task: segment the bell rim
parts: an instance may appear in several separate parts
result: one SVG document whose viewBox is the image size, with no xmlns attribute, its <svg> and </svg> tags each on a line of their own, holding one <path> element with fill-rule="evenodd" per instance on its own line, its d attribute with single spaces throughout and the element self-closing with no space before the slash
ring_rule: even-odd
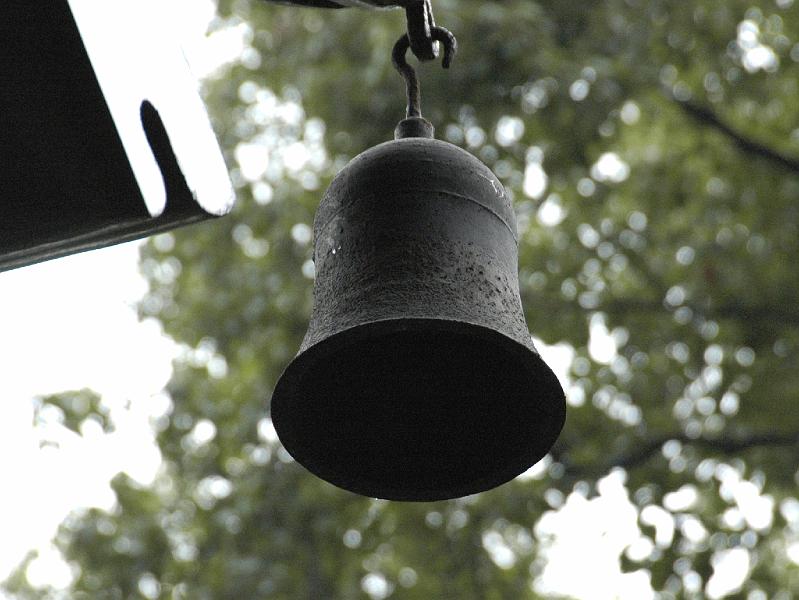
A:
<svg viewBox="0 0 799 600">
<path fill-rule="evenodd" d="M 479 324 L 448 319 L 410 318 L 380 320 L 362 324 L 338 332 L 299 352 L 280 376 L 269 403 L 271 418 L 279 439 L 288 453 L 309 472 L 335 486 L 363 496 L 394 501 L 415 502 L 432 502 L 467 496 L 493 489 L 510 481 L 543 459 L 548 453 L 563 429 L 566 419 L 566 403 L 563 388 L 552 370 L 540 356 L 531 341 L 528 346 L 501 332 Z M 302 451 L 301 436 L 285 425 L 284 416 L 297 408 L 291 406 L 294 394 L 285 391 L 293 387 L 300 390 L 303 377 L 309 368 L 347 346 L 356 344 L 367 336 L 372 337 L 407 332 L 425 332 L 430 331 L 475 335 L 487 342 L 500 343 L 527 365 L 526 378 L 537 379 L 540 387 L 542 377 L 546 379 L 543 386 L 546 391 L 535 397 L 531 395 L 530 415 L 536 414 L 548 427 L 540 429 L 549 435 L 532 437 L 524 449 L 508 459 L 504 466 L 484 476 L 470 479 L 461 485 L 421 489 L 413 489 L 357 480 L 343 475 L 335 469 L 331 469 Z"/>
</svg>

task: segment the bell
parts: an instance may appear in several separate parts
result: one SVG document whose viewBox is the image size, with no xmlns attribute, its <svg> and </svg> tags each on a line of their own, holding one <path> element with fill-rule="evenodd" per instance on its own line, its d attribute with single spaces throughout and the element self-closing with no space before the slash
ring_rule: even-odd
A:
<svg viewBox="0 0 799 600">
<path fill-rule="evenodd" d="M 557 379 L 535 349 L 524 319 L 518 284 L 518 243 L 514 210 L 501 182 L 484 164 L 457 146 L 433 139 L 432 125 L 419 116 L 401 121 L 394 140 L 363 152 L 339 173 L 324 196 L 314 220 L 316 278 L 311 322 L 298 354 L 279 379 L 270 404 L 274 426 L 287 451 L 311 472 L 335 485 L 366 496 L 403 501 L 434 501 L 477 493 L 507 482 L 540 460 L 553 445 L 566 419 L 564 393 Z"/>
</svg>

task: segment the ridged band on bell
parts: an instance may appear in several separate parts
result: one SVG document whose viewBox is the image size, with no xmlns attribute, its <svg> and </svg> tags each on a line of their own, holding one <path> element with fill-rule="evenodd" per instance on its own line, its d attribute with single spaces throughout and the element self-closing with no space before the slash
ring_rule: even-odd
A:
<svg viewBox="0 0 799 600">
<path fill-rule="evenodd" d="M 271 401 L 272 416 L 278 435 L 291 455 L 314 474 L 340 487 L 368 496 L 397 500 L 430 501 L 462 496 L 493 488 L 522 473 L 549 452 L 565 420 L 564 394 L 558 380 L 537 353 L 525 323 L 518 286 L 518 244 L 514 211 L 501 183 L 487 167 L 461 148 L 435 139 L 407 138 L 384 143 L 357 156 L 334 180 L 319 206 L 314 223 L 316 276 L 312 320 L 299 352 L 280 378 Z"/>
</svg>

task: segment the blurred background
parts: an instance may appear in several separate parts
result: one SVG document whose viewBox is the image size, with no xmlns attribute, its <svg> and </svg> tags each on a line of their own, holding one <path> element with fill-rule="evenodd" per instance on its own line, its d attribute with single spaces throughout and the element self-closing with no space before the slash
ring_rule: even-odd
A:
<svg viewBox="0 0 799 600">
<path fill-rule="evenodd" d="M 799 596 L 799 104 L 799 9 L 793 0 L 609 0 L 593 3 L 560 0 L 434 1 L 437 23 L 455 32 L 462 48 L 449 72 L 432 62 L 420 68 L 423 110 L 442 138 L 473 152 L 496 172 L 514 199 L 520 230 L 520 281 L 528 325 L 565 385 L 569 406 L 566 427 L 550 455 L 515 481 L 487 493 L 442 503 L 402 504 L 355 497 L 311 476 L 280 447 L 266 409 L 276 379 L 299 347 L 311 308 L 313 213 L 329 180 L 351 157 L 390 137 L 404 110 L 404 84 L 390 65 L 390 50 L 405 28 L 403 11 L 324 11 L 276 6 L 260 0 L 174 1 L 163 3 L 202 88 L 239 197 L 233 215 L 149 239 L 0 275 L 0 364 L 3 370 L 0 448 L 7 458 L 0 529 L 1 594 L 14 599 L 313 599 L 732 598 L 789 600 Z"/>
</svg>

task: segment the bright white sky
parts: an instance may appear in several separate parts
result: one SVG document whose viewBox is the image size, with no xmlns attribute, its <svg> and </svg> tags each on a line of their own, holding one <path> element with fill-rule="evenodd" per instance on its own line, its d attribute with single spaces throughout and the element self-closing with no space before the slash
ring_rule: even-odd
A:
<svg viewBox="0 0 799 600">
<path fill-rule="evenodd" d="M 139 241 L 103 250 L 73 256 L 0 274 L 0 443 L 0 455 L 5 456 L 6 479 L 0 516 L 0 579 L 4 578 L 32 546 L 42 549 L 47 557 L 29 572 L 37 581 L 64 581 L 65 574 L 47 548 L 58 525 L 72 509 L 83 506 L 107 506 L 114 500 L 107 481 L 122 469 L 143 483 L 152 478 L 160 460 L 149 425 L 149 417 L 165 409 L 160 392 L 171 374 L 171 361 L 178 351 L 175 344 L 163 335 L 156 321 L 139 322 L 133 307 L 147 288 L 137 266 Z M 102 394 L 117 415 L 117 432 L 107 436 L 95 430 L 85 431 L 85 440 L 53 427 L 37 432 L 33 428 L 32 396 L 84 388 L 91 388 Z M 225 34 L 209 42 L 203 33 L 214 12 L 214 3 L 208 0 L 172 0 L 161 4 L 173 11 L 182 27 L 175 30 L 197 77 L 208 75 L 217 65 L 236 56 L 241 47 L 240 36 Z M 60 448 L 39 445 L 42 438 L 57 442 Z"/>
<path fill-rule="evenodd" d="M 147 288 L 137 268 L 139 242 L 135 242 L 0 274 L 0 400 L 0 452 L 6 463 L 0 526 L 0 580 L 22 559 L 29 548 L 38 548 L 43 557 L 27 571 L 33 582 L 66 585 L 71 574 L 49 545 L 57 527 L 68 513 L 78 507 L 110 507 L 114 499 L 107 481 L 120 470 L 145 483 L 153 478 L 160 461 L 148 420 L 167 406 L 161 392 L 171 373 L 170 363 L 179 350 L 154 321 L 138 322 L 133 306 Z M 541 518 L 535 529 L 548 562 L 534 588 L 543 594 L 565 594 L 589 600 L 619 599 L 642 600 L 653 597 L 647 571 L 621 574 L 619 558 L 622 552 L 645 555 L 657 544 L 669 544 L 676 524 L 668 511 L 653 507 L 646 516 L 659 531 L 654 541 L 642 536 L 636 509 L 629 500 L 622 474 L 614 474 L 601 481 L 598 497 L 588 500 L 579 493 L 549 499 L 554 509 Z M 200 78 L 239 54 L 242 48 L 241 30 L 222 31 L 209 38 L 203 34 L 215 8 L 212 0 L 171 0 L 160 5 L 173 9 L 177 34 L 194 73 Z M 113 409 L 117 431 L 109 435 L 88 427 L 83 437 L 64 433 L 58 426 L 33 430 L 33 396 L 83 388 L 95 389 Z M 717 598 L 741 584 L 749 569 L 749 554 L 744 551 L 720 557 L 709 595 Z M 608 364 L 616 354 L 615 342 L 600 318 L 592 322 L 590 352 L 596 361 Z M 486 532 L 484 548 L 499 566 L 511 566 L 516 558 L 501 536 Z M 563 382 L 572 354 L 568 347 L 540 348 Z M 543 477 L 548 463 L 544 461 L 521 477 Z M 39 444 L 44 439 L 57 442 L 59 447 Z M 546 186 L 545 173 L 537 185 Z M 577 564 L 581 575 L 573 576 Z"/>
<path fill-rule="evenodd" d="M 108 506 L 113 500 L 107 481 L 123 468 L 143 482 L 152 477 L 159 460 L 148 422 L 148 415 L 164 409 L 159 393 L 171 373 L 170 361 L 177 347 L 163 335 L 157 322 L 139 322 L 132 306 L 146 288 L 137 270 L 138 244 L 130 243 L 101 251 L 82 254 L 0 274 L 0 364 L 3 373 L 0 382 L 0 455 L 5 456 L 5 476 L 10 485 L 3 486 L 3 509 L 0 513 L 0 578 L 4 577 L 31 546 L 45 546 L 66 514 L 76 506 Z M 53 427 L 41 432 L 34 431 L 31 396 L 89 387 L 101 393 L 118 414 L 128 402 L 131 409 L 117 420 L 119 431 L 110 437 L 93 430 L 87 431 L 88 441 Z M 42 438 L 58 442 L 60 449 L 38 446 Z"/>
</svg>

